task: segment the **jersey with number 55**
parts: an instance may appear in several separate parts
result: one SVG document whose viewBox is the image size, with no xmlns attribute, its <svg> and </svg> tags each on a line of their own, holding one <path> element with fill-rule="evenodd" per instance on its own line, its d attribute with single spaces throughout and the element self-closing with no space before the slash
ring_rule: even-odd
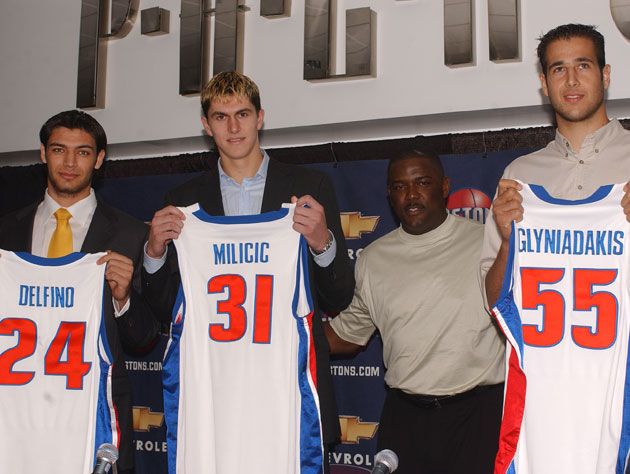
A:
<svg viewBox="0 0 630 474">
<path fill-rule="evenodd" d="M 625 473 L 630 441 L 630 381 L 628 377 L 628 347 L 630 320 L 630 299 L 628 275 L 630 268 L 630 228 L 620 204 L 624 193 L 622 184 L 603 186 L 588 198 L 574 201 L 553 198 L 542 186 L 522 184 L 524 219 L 513 225 L 508 264 L 501 294 L 493 311 L 508 340 L 506 387 L 503 418 L 495 473 L 536 474 L 566 473 L 579 474 Z"/>
</svg>

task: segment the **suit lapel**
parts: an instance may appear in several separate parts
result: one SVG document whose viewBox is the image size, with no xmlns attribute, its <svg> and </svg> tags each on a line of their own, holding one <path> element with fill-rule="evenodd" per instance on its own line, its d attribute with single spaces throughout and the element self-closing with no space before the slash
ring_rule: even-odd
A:
<svg viewBox="0 0 630 474">
<path fill-rule="evenodd" d="M 261 212 L 268 212 L 278 210 L 284 202 L 289 202 L 293 188 L 294 178 L 289 167 L 284 166 L 283 164 L 270 158 L 263 197 Z"/>
<path fill-rule="evenodd" d="M 15 217 L 15 227 L 6 232 L 2 243 L 2 247 L 8 250 L 17 251 L 21 251 L 32 252 L 32 239 L 34 218 L 37 209 L 40 202 L 37 202 L 18 212 Z"/>
<path fill-rule="evenodd" d="M 115 228 L 114 217 L 108 211 L 107 207 L 98 200 L 97 206 L 94 213 L 84 241 L 80 251 L 87 253 L 93 253 L 105 250 L 107 247 Z"/>
<path fill-rule="evenodd" d="M 202 208 L 210 215 L 223 215 L 225 214 L 223 206 L 218 169 L 216 164 L 206 173 L 206 179 L 203 184 L 203 190 L 199 194 L 201 197 L 199 203 Z"/>
</svg>

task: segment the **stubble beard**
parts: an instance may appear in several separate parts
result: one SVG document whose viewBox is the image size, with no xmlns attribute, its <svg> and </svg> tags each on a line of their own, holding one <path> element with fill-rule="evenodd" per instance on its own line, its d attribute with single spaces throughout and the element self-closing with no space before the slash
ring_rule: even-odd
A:
<svg viewBox="0 0 630 474">
<path fill-rule="evenodd" d="M 589 120 L 599 111 L 604 102 L 604 94 L 605 92 L 603 86 L 598 91 L 598 95 L 594 103 L 584 110 L 577 110 L 573 111 L 566 107 L 562 103 L 558 103 L 550 97 L 550 101 L 555 114 L 567 122 L 576 123 Z"/>
<path fill-rule="evenodd" d="M 84 177 L 84 179 L 74 185 L 69 184 L 65 186 L 61 183 L 53 176 L 49 172 L 48 177 L 49 185 L 54 191 L 57 195 L 64 197 L 71 198 L 76 196 L 80 194 L 84 191 L 91 186 L 92 177 L 92 173 L 91 173 Z"/>
</svg>

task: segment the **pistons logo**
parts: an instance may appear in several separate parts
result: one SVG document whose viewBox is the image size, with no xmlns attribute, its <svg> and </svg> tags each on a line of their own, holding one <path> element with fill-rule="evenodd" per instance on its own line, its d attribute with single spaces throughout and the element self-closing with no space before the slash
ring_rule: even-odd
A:
<svg viewBox="0 0 630 474">
<path fill-rule="evenodd" d="M 447 208 L 451 214 L 460 216 L 475 220 L 481 223 L 485 223 L 487 213 L 491 204 L 491 200 L 486 194 L 479 190 L 471 188 L 463 188 L 450 194 L 447 200 Z"/>
</svg>

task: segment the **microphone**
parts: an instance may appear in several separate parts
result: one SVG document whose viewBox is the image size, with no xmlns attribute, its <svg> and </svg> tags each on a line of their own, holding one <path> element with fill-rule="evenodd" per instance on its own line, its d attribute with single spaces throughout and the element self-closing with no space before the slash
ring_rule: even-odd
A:
<svg viewBox="0 0 630 474">
<path fill-rule="evenodd" d="M 118 449 L 113 445 L 108 443 L 104 443 L 99 446 L 96 455 L 96 462 L 95 467 L 92 474 L 105 474 L 109 472 L 113 464 L 117 461 L 119 454 Z"/>
<path fill-rule="evenodd" d="M 377 453 L 375 457 L 375 465 L 371 473 L 374 474 L 391 474 L 397 469 L 398 465 L 398 457 L 393 451 L 388 449 L 384 449 Z"/>
</svg>

